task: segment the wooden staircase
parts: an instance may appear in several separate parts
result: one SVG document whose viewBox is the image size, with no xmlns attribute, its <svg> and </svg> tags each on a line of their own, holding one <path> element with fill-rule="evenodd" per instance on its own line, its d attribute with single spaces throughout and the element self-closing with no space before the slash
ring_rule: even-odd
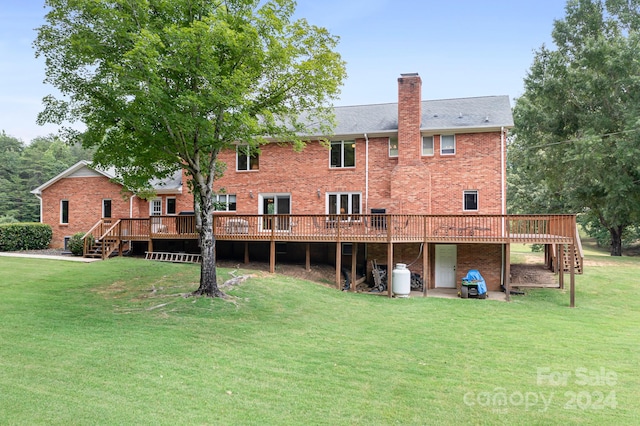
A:
<svg viewBox="0 0 640 426">
<path fill-rule="evenodd" d="M 583 258 L 578 247 L 578 244 L 575 244 L 571 246 L 567 245 L 563 246 L 563 269 L 566 273 L 570 271 L 571 263 L 575 264 L 574 265 L 574 272 L 577 274 L 583 274 Z M 572 246 L 574 250 L 569 250 Z"/>
<path fill-rule="evenodd" d="M 84 257 L 93 258 L 100 258 L 105 259 L 109 257 L 114 254 L 117 250 L 119 244 L 117 239 L 109 238 L 104 238 L 95 241 L 86 251 L 84 254 Z"/>
</svg>

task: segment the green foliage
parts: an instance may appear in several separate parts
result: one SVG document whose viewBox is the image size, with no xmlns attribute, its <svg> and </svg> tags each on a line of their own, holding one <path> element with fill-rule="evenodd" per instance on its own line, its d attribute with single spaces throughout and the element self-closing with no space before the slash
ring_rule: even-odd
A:
<svg viewBox="0 0 640 426">
<path fill-rule="evenodd" d="M 46 59 L 46 81 L 66 95 L 62 100 L 49 95 L 44 99 L 45 109 L 39 116 L 39 122 L 82 121 L 87 131 L 81 134 L 70 130 L 66 136 L 71 140 L 81 140 L 84 147 L 96 147 L 94 163 L 106 167 L 115 167 L 125 187 L 137 193 L 148 187 L 151 179 L 167 177 L 181 167 L 191 176 L 203 258 L 203 275 L 208 281 L 204 287 L 215 286 L 215 266 L 211 214 L 213 210 L 213 182 L 222 169 L 217 164 L 217 153 L 241 141 L 253 148 L 267 142 L 267 137 L 289 142 L 298 150 L 306 143 L 301 135 L 330 134 L 334 121 L 329 103 L 336 98 L 346 73 L 344 63 L 335 49 L 339 40 L 323 28 L 311 25 L 304 19 L 294 20 L 295 0 L 233 0 L 222 2 L 206 0 L 141 1 L 107 0 L 47 0 L 49 11 L 35 41 L 36 53 Z"/>
<path fill-rule="evenodd" d="M 69 145 L 54 136 L 36 138 L 27 145 L 1 131 L 0 136 L 0 216 L 14 217 L 17 221 L 26 222 L 35 222 L 39 220 L 39 200 L 30 192 L 80 160 L 87 160 L 91 158 L 91 151 L 82 149 L 79 145 Z"/>
<path fill-rule="evenodd" d="M 533 64 L 525 80 L 525 94 L 517 101 L 514 111 L 515 127 L 509 149 L 509 197 L 510 211 L 518 210 L 522 205 L 534 209 L 526 213 L 586 212 L 599 222 L 601 227 L 609 232 L 613 256 L 621 254 L 622 239 L 626 228 L 640 222 L 640 124 L 640 65 L 637 55 L 640 33 L 637 25 L 640 20 L 639 4 L 635 2 L 583 0 L 570 0 L 566 7 L 566 17 L 555 22 L 552 36 L 557 49 L 552 51 L 543 45 L 536 53 Z"/>
<path fill-rule="evenodd" d="M 0 224 L 0 251 L 35 250 L 48 248 L 51 241 L 52 237 L 52 230 L 50 226 L 42 223 L 10 223 L 6 224 Z"/>
<path fill-rule="evenodd" d="M 83 255 L 84 249 L 84 240 L 83 238 L 85 234 L 82 231 L 71 236 L 68 242 L 67 249 L 74 255 L 79 256 Z M 91 238 L 90 244 L 92 245 L 93 241 L 91 235 L 87 238 Z"/>
<path fill-rule="evenodd" d="M 7 215 L 2 215 L 4 216 L 0 216 L 0 224 L 13 223 L 17 223 L 19 222 L 15 217 Z"/>
</svg>

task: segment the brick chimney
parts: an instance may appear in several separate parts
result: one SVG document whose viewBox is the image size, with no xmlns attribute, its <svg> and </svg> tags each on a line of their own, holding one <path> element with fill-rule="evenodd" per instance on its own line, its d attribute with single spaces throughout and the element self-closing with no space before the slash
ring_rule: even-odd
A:
<svg viewBox="0 0 640 426">
<path fill-rule="evenodd" d="M 398 164 L 409 164 L 419 160 L 421 153 L 421 136 L 420 132 L 421 122 L 421 98 L 422 82 L 418 73 L 402 74 L 398 81 Z"/>
</svg>

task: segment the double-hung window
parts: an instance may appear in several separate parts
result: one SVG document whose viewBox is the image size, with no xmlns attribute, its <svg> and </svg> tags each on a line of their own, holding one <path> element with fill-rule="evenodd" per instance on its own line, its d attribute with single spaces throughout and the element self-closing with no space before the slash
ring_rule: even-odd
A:
<svg viewBox="0 0 640 426">
<path fill-rule="evenodd" d="M 112 216 L 112 200 L 110 199 L 103 199 L 102 206 L 102 217 L 105 218 L 111 218 Z"/>
<path fill-rule="evenodd" d="M 398 157 L 398 138 L 396 137 L 390 137 L 389 140 L 389 157 Z"/>
<path fill-rule="evenodd" d="M 168 197 L 166 200 L 166 214 L 169 215 L 175 215 L 177 210 L 176 205 L 176 198 L 172 197 Z"/>
<path fill-rule="evenodd" d="M 422 139 L 422 156 L 433 156 L 434 154 L 434 140 L 433 136 L 423 136 Z"/>
<path fill-rule="evenodd" d="M 214 196 L 214 201 L 215 211 L 236 211 L 236 194 L 218 194 Z"/>
<path fill-rule="evenodd" d="M 463 205 L 464 211 L 478 211 L 478 190 L 467 190 L 463 192 Z"/>
<path fill-rule="evenodd" d="M 452 155 L 456 153 L 456 142 L 455 135 L 441 135 L 440 140 L 440 151 L 441 155 Z"/>
<path fill-rule="evenodd" d="M 60 223 L 63 224 L 68 224 L 69 222 L 69 201 L 67 200 L 61 200 L 60 207 Z"/>
<path fill-rule="evenodd" d="M 346 141 L 331 141 L 330 160 L 330 168 L 346 168 L 355 167 L 355 141 L 351 140 Z"/>
<path fill-rule="evenodd" d="M 256 148 L 252 148 L 248 145 L 237 145 L 237 171 L 259 170 L 259 155 Z"/>
</svg>

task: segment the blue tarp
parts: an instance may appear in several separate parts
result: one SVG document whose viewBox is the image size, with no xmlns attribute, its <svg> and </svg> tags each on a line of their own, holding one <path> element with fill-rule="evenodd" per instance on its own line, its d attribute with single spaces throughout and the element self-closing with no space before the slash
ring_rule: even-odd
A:
<svg viewBox="0 0 640 426">
<path fill-rule="evenodd" d="M 479 295 L 483 294 L 487 292 L 486 284 L 484 279 L 478 270 L 469 270 L 467 274 L 463 279 L 463 285 L 465 281 L 477 285 L 478 293 Z"/>
</svg>

